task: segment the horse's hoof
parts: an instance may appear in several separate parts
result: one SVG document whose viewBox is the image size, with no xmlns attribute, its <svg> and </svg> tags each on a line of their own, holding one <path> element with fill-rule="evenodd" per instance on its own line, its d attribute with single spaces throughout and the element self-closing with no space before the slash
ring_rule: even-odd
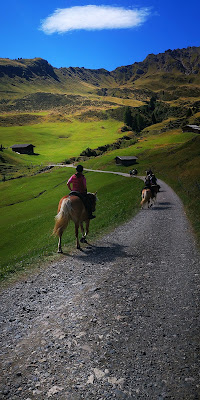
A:
<svg viewBox="0 0 200 400">
<path fill-rule="evenodd" d="M 59 249 L 57 252 L 57 253 L 62 254 L 63 253 L 62 249 Z"/>
<path fill-rule="evenodd" d="M 86 239 L 84 238 L 86 237 L 82 237 L 80 240 L 81 243 L 87 243 Z"/>
</svg>

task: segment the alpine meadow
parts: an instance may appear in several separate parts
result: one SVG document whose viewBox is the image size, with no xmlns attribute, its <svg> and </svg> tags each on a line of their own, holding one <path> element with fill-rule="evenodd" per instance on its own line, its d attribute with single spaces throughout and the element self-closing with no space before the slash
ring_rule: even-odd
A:
<svg viewBox="0 0 200 400">
<path fill-rule="evenodd" d="M 139 176 L 144 176 L 147 169 L 151 168 L 157 177 L 171 186 L 181 199 L 199 245 L 200 242 L 200 127 L 200 47 L 190 47 L 168 51 L 159 55 L 149 54 L 144 61 L 120 67 L 110 72 L 104 69 L 68 68 L 55 68 L 42 58 L 26 59 L 0 59 L 0 174 L 1 196 L 0 202 L 1 212 L 1 280 L 15 279 L 19 274 L 58 258 L 57 249 L 57 241 L 52 234 L 59 199 L 69 193 L 66 183 L 74 171 L 74 166 L 81 163 L 85 169 L 88 191 L 93 192 L 97 191 L 98 198 L 96 218 L 90 225 L 90 241 L 94 241 L 103 234 L 136 215 L 140 208 L 141 190 L 143 186 L 142 180 L 118 175 L 87 171 L 87 169 L 130 173 L 132 167 L 116 164 L 116 156 L 133 156 L 138 158 L 136 166 Z M 64 252 L 69 252 L 75 247 L 74 228 L 72 223 L 63 235 Z M 27 151 L 27 145 L 32 145 L 31 151 Z"/>
</svg>

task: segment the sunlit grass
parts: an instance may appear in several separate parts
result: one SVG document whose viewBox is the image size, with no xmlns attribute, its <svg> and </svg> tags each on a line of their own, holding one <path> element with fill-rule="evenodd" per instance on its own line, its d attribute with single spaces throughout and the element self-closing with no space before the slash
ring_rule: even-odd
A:
<svg viewBox="0 0 200 400">
<path fill-rule="evenodd" d="M 135 107 L 139 107 L 145 104 L 144 103 L 144 102 L 138 100 L 132 99 L 128 99 L 116 97 L 110 96 L 106 96 L 106 101 L 114 102 L 114 103 L 125 106 Z"/>
<path fill-rule="evenodd" d="M 12 272 L 19 271 L 33 264 L 37 264 L 51 256 L 56 258 L 57 240 L 51 236 L 59 199 L 68 192 L 66 185 L 67 180 L 74 170 L 69 168 L 57 168 L 52 171 L 30 177 L 1 182 L 1 197 L 0 201 L 1 213 L 0 221 L 2 229 L 1 249 L 2 265 L 2 278 L 8 277 Z M 87 168 L 108 170 L 112 171 L 129 172 L 131 167 L 118 166 L 115 162 L 116 155 L 133 155 L 138 157 L 137 169 L 139 175 L 144 175 L 147 168 L 151 167 L 158 177 L 168 183 L 182 199 L 188 216 L 192 224 L 196 236 L 200 244 L 200 204 L 199 200 L 200 182 L 200 136 L 192 133 L 182 133 L 180 128 L 162 133 L 144 133 L 135 145 L 125 148 L 106 153 L 100 157 L 92 158 L 82 164 Z M 140 196 L 142 181 L 136 179 L 126 178 L 115 175 L 86 172 L 89 191 L 98 191 L 99 200 L 96 213 L 97 217 L 91 224 L 90 236 L 91 241 L 134 215 L 139 210 Z M 117 128 L 119 123 L 113 124 L 113 121 L 101 121 L 90 123 L 78 123 L 68 124 L 68 131 L 76 140 L 71 143 L 71 151 L 75 154 L 80 151 L 80 146 L 93 148 L 98 140 L 108 144 L 108 136 L 113 141 L 112 136 L 116 137 Z M 72 224 L 64 233 L 64 251 L 68 252 L 75 247 L 74 228 Z M 63 135 L 63 124 L 57 124 L 58 132 L 55 124 L 49 124 L 52 137 L 57 138 Z M 84 134 L 87 126 L 94 134 L 87 147 Z M 49 138 L 48 155 L 50 152 L 52 142 Z M 49 136 L 44 128 L 43 137 Z M 55 146 L 55 160 L 58 156 Z M 82 139 L 81 146 L 78 138 Z M 77 134 L 75 128 L 79 128 Z M 75 144 L 77 140 L 77 148 Z"/>
<path fill-rule="evenodd" d="M 109 152 L 102 156 L 98 157 L 92 158 L 86 161 L 84 165 L 89 168 L 98 169 L 105 169 L 117 171 L 121 168 L 123 171 L 127 171 L 127 167 L 120 167 L 115 164 L 115 156 L 134 156 L 138 157 L 138 171 L 143 175 L 145 170 L 141 169 L 141 162 L 144 157 L 146 152 L 157 149 L 161 155 L 165 148 L 171 149 L 186 142 L 192 138 L 196 136 L 196 134 L 190 132 L 186 132 L 182 133 L 180 129 L 155 135 L 148 134 L 139 139 L 136 144 L 127 148 L 119 149 Z"/>
<path fill-rule="evenodd" d="M 68 168 L 61 168 L 48 173 L 29 178 L 22 178 L 18 180 L 1 183 L 1 189 L 2 195 L 0 203 L 1 207 L 1 214 L 0 218 L 1 230 L 1 275 L 2 279 L 9 276 L 14 272 L 18 272 L 34 263 L 37 264 L 53 254 L 56 258 L 57 244 L 57 238 L 51 236 L 54 224 L 54 217 L 57 211 L 57 206 L 60 199 L 69 192 L 66 185 L 67 180 L 74 171 L 74 169 Z M 91 222 L 89 239 L 93 240 L 104 233 L 112 229 L 124 221 L 128 220 L 131 216 L 135 215 L 139 208 L 140 198 L 141 181 L 122 177 L 110 174 L 105 176 L 98 173 L 86 173 L 88 189 L 93 192 L 97 190 L 99 200 L 97 204 L 96 219 Z M 63 250 L 66 251 L 75 248 L 75 242 L 74 227 L 72 222 L 63 235 Z"/>
<path fill-rule="evenodd" d="M 81 155 L 79 154 L 88 147 L 95 148 L 101 145 L 112 143 L 118 139 L 123 134 L 118 130 L 122 125 L 122 123 L 118 121 L 112 120 L 85 122 L 75 120 L 72 122 L 45 123 L 32 125 L 5 127 L 0 127 L 1 143 L 8 148 L 14 144 L 21 144 L 30 143 L 35 146 L 34 151 L 37 155 L 20 155 L 16 154 L 14 156 L 11 149 L 7 150 L 8 156 L 16 159 L 19 163 L 30 164 L 51 163 L 61 162 L 72 157 Z"/>
<path fill-rule="evenodd" d="M 84 163 L 85 167 L 93 169 L 99 169 L 126 172 L 131 168 L 120 166 L 115 164 L 115 157 L 122 155 L 132 155 L 138 157 L 138 164 L 136 165 L 139 175 L 145 175 L 145 171 L 151 167 L 159 179 L 162 179 L 171 186 L 183 201 L 187 215 L 191 222 L 198 242 L 200 245 L 200 204 L 199 200 L 200 196 L 200 135 L 187 132 L 183 133 L 178 129 L 155 136 L 148 135 L 141 140 L 135 145 L 127 149 L 123 149 L 108 153 L 101 157 L 94 158 Z"/>
</svg>

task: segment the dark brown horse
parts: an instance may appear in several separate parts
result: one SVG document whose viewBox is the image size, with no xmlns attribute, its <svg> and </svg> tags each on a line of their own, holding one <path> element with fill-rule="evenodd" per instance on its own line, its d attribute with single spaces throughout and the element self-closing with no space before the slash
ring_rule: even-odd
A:
<svg viewBox="0 0 200 400">
<path fill-rule="evenodd" d="M 65 196 L 60 200 L 58 207 L 58 212 L 55 218 L 56 222 L 54 227 L 53 234 L 59 237 L 58 246 L 58 253 L 62 253 L 61 241 L 62 235 L 64 231 L 67 227 L 70 221 L 70 220 L 74 222 L 75 226 L 75 230 L 76 242 L 77 248 L 80 249 L 80 244 L 78 236 L 79 225 L 80 226 L 82 234 L 81 242 L 86 242 L 86 237 L 89 231 L 89 227 L 90 221 L 88 217 L 88 213 L 85 206 L 82 201 L 79 197 L 75 195 Z M 92 206 L 92 212 L 96 211 L 95 210 L 97 197 L 96 198 L 96 193 L 88 193 L 87 196 L 88 196 Z M 83 222 L 87 225 L 84 233 Z"/>
</svg>

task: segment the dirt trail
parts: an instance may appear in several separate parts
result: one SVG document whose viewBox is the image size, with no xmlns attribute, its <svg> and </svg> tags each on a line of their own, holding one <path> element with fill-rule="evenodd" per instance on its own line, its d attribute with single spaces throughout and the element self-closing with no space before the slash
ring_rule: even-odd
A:
<svg viewBox="0 0 200 400">
<path fill-rule="evenodd" d="M 0 398 L 14 400 L 60 400 L 151 399 L 196 400 L 200 398 L 199 377 L 199 309 L 198 305 L 199 293 L 199 273 L 200 257 L 181 202 L 177 196 L 164 182 L 160 182 L 162 191 L 158 194 L 157 203 L 151 210 L 141 210 L 136 217 L 92 245 L 85 246 L 82 251 L 74 251 L 72 255 L 65 254 L 61 255 L 60 261 L 6 290 L 1 293 L 1 355 Z"/>
</svg>

